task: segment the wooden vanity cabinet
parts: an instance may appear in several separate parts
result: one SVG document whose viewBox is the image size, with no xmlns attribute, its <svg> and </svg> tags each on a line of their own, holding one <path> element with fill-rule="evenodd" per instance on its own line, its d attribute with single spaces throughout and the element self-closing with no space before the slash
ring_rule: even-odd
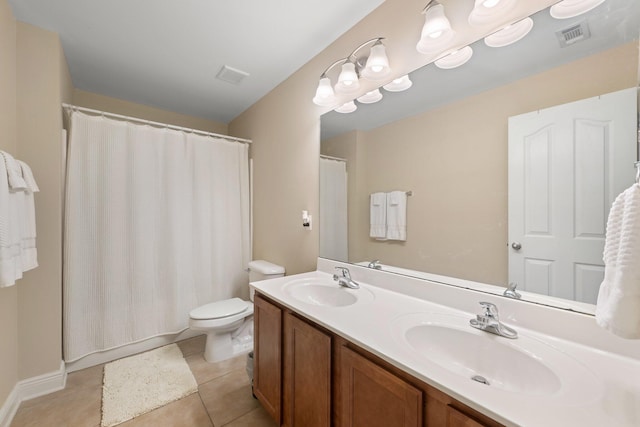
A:
<svg viewBox="0 0 640 427">
<path fill-rule="evenodd" d="M 282 309 L 260 297 L 256 294 L 254 300 L 254 364 L 253 393 L 270 416 L 280 425 L 281 417 L 282 377 L 281 373 L 282 365 Z"/>
<path fill-rule="evenodd" d="M 292 427 L 501 427 L 502 425 L 369 352 L 307 320 L 261 295 L 256 293 L 254 303 L 254 393 L 269 414 L 279 425 Z"/>
</svg>

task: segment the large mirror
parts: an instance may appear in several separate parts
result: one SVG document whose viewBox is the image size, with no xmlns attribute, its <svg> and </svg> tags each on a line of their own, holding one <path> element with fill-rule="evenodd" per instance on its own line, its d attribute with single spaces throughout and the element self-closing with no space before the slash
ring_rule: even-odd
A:
<svg viewBox="0 0 640 427">
<path fill-rule="evenodd" d="M 362 105 L 350 115 L 330 111 L 321 120 L 321 169 L 334 169 L 333 173 L 321 177 L 321 183 L 320 256 L 364 265 L 373 260 L 380 260 L 383 267 L 402 274 L 416 275 L 502 294 L 510 279 L 509 258 L 514 249 L 509 239 L 509 169 L 508 162 L 509 118 L 638 86 L 638 34 L 640 27 L 640 3 L 636 0 L 610 0 L 588 13 L 572 19 L 556 20 L 545 10 L 533 15 L 534 29 L 520 42 L 501 48 L 490 48 L 481 40 L 473 44 L 474 55 L 465 65 L 454 69 L 440 69 L 430 64 L 410 74 L 413 85 L 408 91 L 396 93 L 383 92 L 384 97 L 379 103 Z M 406 240 L 381 240 L 370 237 L 370 194 L 396 190 L 409 193 L 406 204 Z M 573 296 L 553 295 L 537 298 L 535 286 L 523 292 L 525 299 L 593 314 L 593 291 Z M 636 153 L 616 168 L 626 168 L 625 177 L 629 186 L 634 180 Z M 638 144 L 634 126 L 633 143 Z M 608 194 L 609 201 L 616 195 Z"/>
</svg>

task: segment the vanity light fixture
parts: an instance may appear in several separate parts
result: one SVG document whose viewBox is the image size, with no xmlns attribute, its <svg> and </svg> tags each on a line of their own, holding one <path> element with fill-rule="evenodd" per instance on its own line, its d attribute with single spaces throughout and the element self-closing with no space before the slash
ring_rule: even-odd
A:
<svg viewBox="0 0 640 427">
<path fill-rule="evenodd" d="M 400 92 L 408 89 L 412 86 L 412 82 L 408 75 L 404 75 L 391 81 L 391 82 L 383 86 L 384 89 L 390 92 Z"/>
<path fill-rule="evenodd" d="M 357 110 L 357 107 L 354 101 L 352 100 L 333 110 L 339 113 L 349 113 L 353 112 Z"/>
<path fill-rule="evenodd" d="M 367 80 L 378 81 L 383 80 L 389 75 L 391 71 L 382 37 L 377 37 L 363 43 L 359 46 L 345 58 L 339 59 L 332 64 L 321 74 L 315 96 L 312 101 L 317 105 L 324 106 L 333 106 L 337 103 L 337 98 L 336 94 L 355 94 L 359 89 L 361 76 Z M 338 65 L 342 66 L 337 82 L 333 88 L 331 85 L 331 81 L 327 74 Z M 368 55 L 360 55 L 364 47 L 372 45 Z"/>
<path fill-rule="evenodd" d="M 374 103 L 380 101 L 383 97 L 383 96 L 379 89 L 375 89 L 375 90 L 368 92 L 365 94 L 357 98 L 358 101 L 364 104 L 369 104 Z"/>
<path fill-rule="evenodd" d="M 514 43 L 525 37 L 531 30 L 533 26 L 533 21 L 529 16 L 492 34 L 484 38 L 485 44 L 491 47 L 503 47 Z"/>
<path fill-rule="evenodd" d="M 605 0 L 563 0 L 551 6 L 550 10 L 550 14 L 553 18 L 560 19 L 568 19 L 580 15 L 589 11 L 602 4 Z"/>
<path fill-rule="evenodd" d="M 452 69 L 460 66 L 464 64 L 469 61 L 473 54 L 473 50 L 470 46 L 466 46 L 462 48 L 454 51 L 443 57 L 439 59 L 434 62 L 436 66 L 442 69 Z"/>
<path fill-rule="evenodd" d="M 455 34 L 448 19 L 445 14 L 444 6 L 436 0 L 432 0 L 427 5 L 422 12 L 425 16 L 425 22 L 421 34 L 421 38 L 416 47 L 419 53 L 430 54 L 441 52 L 448 45 L 453 38 Z"/>
<path fill-rule="evenodd" d="M 493 23 L 505 17 L 511 10 L 516 3 L 516 0 L 475 0 L 475 5 L 468 18 L 469 25 L 480 26 Z"/>
</svg>

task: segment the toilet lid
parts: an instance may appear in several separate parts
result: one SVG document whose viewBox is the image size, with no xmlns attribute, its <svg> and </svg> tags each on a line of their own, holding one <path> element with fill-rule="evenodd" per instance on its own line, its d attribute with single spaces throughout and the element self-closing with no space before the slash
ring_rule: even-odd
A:
<svg viewBox="0 0 640 427">
<path fill-rule="evenodd" d="M 204 305 L 193 309 L 190 313 L 190 317 L 197 320 L 221 318 L 240 313 L 246 310 L 248 306 L 247 302 L 239 298 L 232 298 L 230 299 L 224 300 Z"/>
</svg>

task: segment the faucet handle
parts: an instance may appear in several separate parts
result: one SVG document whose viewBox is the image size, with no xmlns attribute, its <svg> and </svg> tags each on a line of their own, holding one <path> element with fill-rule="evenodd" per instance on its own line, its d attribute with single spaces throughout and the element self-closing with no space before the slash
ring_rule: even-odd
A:
<svg viewBox="0 0 640 427">
<path fill-rule="evenodd" d="M 497 320 L 499 317 L 497 306 L 495 304 L 488 302 L 480 302 L 479 304 L 483 307 L 484 311 L 484 316 L 491 318 L 493 318 Z"/>
<path fill-rule="evenodd" d="M 348 269 L 348 268 L 336 266 L 335 269 L 341 271 L 343 277 L 350 279 L 350 273 Z"/>
</svg>

